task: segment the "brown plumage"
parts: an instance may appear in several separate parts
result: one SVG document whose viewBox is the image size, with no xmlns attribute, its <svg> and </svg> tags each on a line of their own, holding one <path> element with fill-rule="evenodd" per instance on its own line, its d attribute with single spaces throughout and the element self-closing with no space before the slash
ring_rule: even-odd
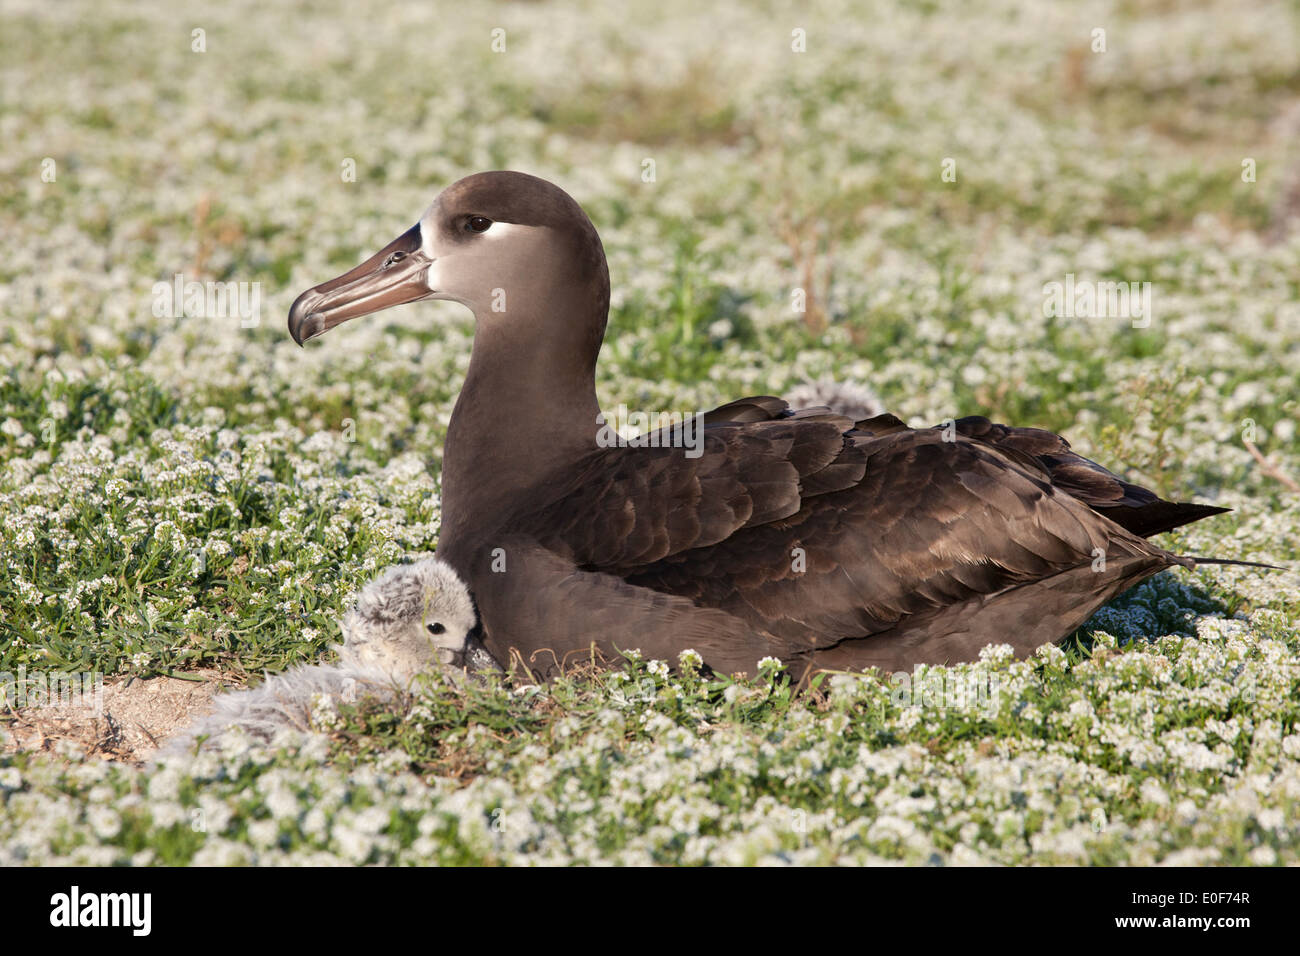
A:
<svg viewBox="0 0 1300 956">
<path fill-rule="evenodd" d="M 290 315 L 290 329 L 300 342 L 364 312 L 417 298 L 445 298 L 468 304 L 478 319 L 470 367 L 449 426 L 443 469 L 443 530 L 437 553 L 468 581 L 480 609 L 486 646 L 499 661 L 521 660 L 542 677 L 595 648 L 608 657 L 628 648 L 668 661 L 692 647 L 717 671 L 753 671 L 759 658 L 775 655 L 800 674 L 811 667 L 896 669 L 974 659 L 988 643 L 1010 643 L 1020 655 L 1068 635 L 1105 601 L 1163 568 L 1194 563 L 1147 542 L 1146 537 L 1225 509 L 1168 502 L 1072 452 L 1063 438 L 1041 429 L 1004 427 L 977 416 L 917 430 L 886 414 L 855 423 L 824 408 L 792 411 L 782 399 L 761 396 L 733 402 L 705 415 L 702 454 L 680 447 L 599 447 L 594 370 L 609 303 L 608 277 L 598 235 L 579 206 L 554 185 L 519 173 L 481 173 L 448 187 L 416 227 L 351 273 L 302 294 Z"/>
</svg>

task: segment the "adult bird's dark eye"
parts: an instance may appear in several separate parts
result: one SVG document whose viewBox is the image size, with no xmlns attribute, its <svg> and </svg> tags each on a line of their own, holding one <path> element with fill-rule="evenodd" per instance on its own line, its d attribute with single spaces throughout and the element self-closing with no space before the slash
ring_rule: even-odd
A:
<svg viewBox="0 0 1300 956">
<path fill-rule="evenodd" d="M 492 224 L 491 220 L 481 216 L 473 216 L 466 222 L 466 229 L 470 231 L 481 233 L 486 231 Z"/>
<path fill-rule="evenodd" d="M 446 630 L 444 624 L 436 622 L 427 625 L 427 629 L 431 634 L 438 635 L 443 634 Z"/>
</svg>

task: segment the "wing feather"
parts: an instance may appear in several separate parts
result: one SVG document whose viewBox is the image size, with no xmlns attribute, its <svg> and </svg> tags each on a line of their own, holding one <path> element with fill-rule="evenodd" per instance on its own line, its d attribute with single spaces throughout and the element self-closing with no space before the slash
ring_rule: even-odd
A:
<svg viewBox="0 0 1300 956">
<path fill-rule="evenodd" d="M 746 645 L 725 654 L 710 640 L 715 657 L 751 660 L 757 651 L 799 657 L 877 634 L 902 640 L 914 620 L 937 648 L 989 637 L 950 626 L 950 615 L 978 606 L 984 621 L 1006 620 L 989 602 L 1014 591 L 1024 606 L 1034 607 L 1024 588 L 1049 579 L 1072 582 L 1069 589 L 1054 585 L 1042 594 L 1074 593 L 1089 579 L 1082 575 L 1100 555 L 1150 574 L 1178 559 L 1142 540 L 1141 531 L 1209 507 L 1174 505 L 1073 453 L 1064 439 L 1042 429 L 1010 428 L 973 416 L 944 427 L 913 429 L 889 414 L 854 423 L 821 408 L 791 412 L 782 400 L 763 396 L 731 403 L 705 415 L 702 455 L 677 447 L 608 448 L 590 453 L 567 484 L 513 516 L 510 527 L 538 553 L 583 577 L 565 578 L 567 587 L 589 587 L 629 607 L 646 594 L 662 595 L 676 620 L 687 621 L 690 607 L 709 612 L 715 626 Z M 704 618 L 689 624 L 694 635 L 710 630 Z"/>
</svg>

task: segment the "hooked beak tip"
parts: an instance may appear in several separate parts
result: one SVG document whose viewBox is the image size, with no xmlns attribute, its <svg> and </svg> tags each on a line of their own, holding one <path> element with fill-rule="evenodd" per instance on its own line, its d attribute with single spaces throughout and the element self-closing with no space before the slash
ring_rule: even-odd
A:
<svg viewBox="0 0 1300 956">
<path fill-rule="evenodd" d="M 312 313 L 295 325 L 290 325 L 290 330 L 294 339 L 299 346 L 304 346 L 305 342 L 324 332 L 324 317 L 318 313 Z"/>
<path fill-rule="evenodd" d="M 324 317 L 318 312 L 312 311 L 312 307 L 320 297 L 314 290 L 309 290 L 295 300 L 289 314 L 288 329 L 295 342 L 300 346 L 304 346 L 305 342 L 324 331 Z"/>
</svg>

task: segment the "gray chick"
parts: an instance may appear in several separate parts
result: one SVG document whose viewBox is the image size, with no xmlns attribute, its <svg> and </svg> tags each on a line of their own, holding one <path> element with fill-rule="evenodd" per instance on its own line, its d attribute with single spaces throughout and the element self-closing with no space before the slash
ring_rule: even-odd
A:
<svg viewBox="0 0 1300 956">
<path fill-rule="evenodd" d="M 338 664 L 297 665 L 278 675 L 270 675 L 257 687 L 215 696 L 213 712 L 168 741 L 161 755 L 191 751 L 202 736 L 204 749 L 219 749 L 224 736 L 237 726 L 257 742 L 268 743 L 282 730 L 312 731 L 318 725 L 320 709 L 369 697 L 382 701 L 396 701 L 421 673 L 445 670 L 454 680 L 461 667 L 473 675 L 503 670 L 480 643 L 478 614 L 469 590 L 450 566 L 435 558 L 392 568 L 364 587 L 342 620 L 344 643 L 335 647 L 339 657 Z"/>
</svg>

